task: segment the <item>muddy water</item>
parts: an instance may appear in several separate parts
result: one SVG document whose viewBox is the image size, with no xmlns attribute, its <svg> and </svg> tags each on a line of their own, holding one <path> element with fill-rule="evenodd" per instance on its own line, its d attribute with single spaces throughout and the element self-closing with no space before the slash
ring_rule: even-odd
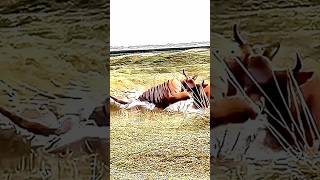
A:
<svg viewBox="0 0 320 180">
<path fill-rule="evenodd" d="M 87 1 L 75 0 L 62 0 L 58 1 L 42 0 L 31 1 L 27 0 L 5 0 L 0 2 L 0 105 L 13 112 L 22 112 L 27 108 L 32 109 L 37 109 L 41 106 L 45 106 L 58 118 L 66 114 L 72 114 L 76 116 L 88 117 L 95 107 L 101 104 L 107 93 L 106 63 L 108 62 L 109 26 L 108 16 L 109 12 L 109 4 L 104 0 L 91 0 Z M 1 170 L 17 166 L 23 154 L 30 159 L 30 142 L 23 139 L 23 138 L 10 130 L 1 130 L 1 146 L 7 144 L 9 149 L 5 155 L 13 164 L 1 167 Z M 87 169 L 91 166 L 87 164 L 82 169 Z M 91 173 L 88 169 L 87 176 Z M 52 160 L 57 161 L 54 156 Z M 87 160 L 83 162 L 91 162 Z"/>
</svg>

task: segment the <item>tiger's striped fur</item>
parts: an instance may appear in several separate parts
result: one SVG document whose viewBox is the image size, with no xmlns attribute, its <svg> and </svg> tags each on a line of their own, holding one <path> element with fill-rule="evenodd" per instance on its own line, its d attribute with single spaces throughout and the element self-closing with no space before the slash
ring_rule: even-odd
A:
<svg viewBox="0 0 320 180">
<path fill-rule="evenodd" d="M 182 83 L 174 79 L 173 80 L 169 80 L 166 82 L 157 86 L 151 88 L 144 92 L 139 98 L 139 100 L 143 101 L 147 101 L 153 103 L 159 108 L 164 108 L 174 103 L 182 100 L 186 100 L 191 98 L 191 95 L 186 91 L 184 91 L 184 87 L 183 87 Z"/>
</svg>

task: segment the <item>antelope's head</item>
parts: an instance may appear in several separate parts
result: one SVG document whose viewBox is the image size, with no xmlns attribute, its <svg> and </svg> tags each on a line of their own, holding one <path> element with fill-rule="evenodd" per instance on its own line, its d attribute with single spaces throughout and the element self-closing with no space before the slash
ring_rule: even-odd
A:
<svg viewBox="0 0 320 180">
<path fill-rule="evenodd" d="M 271 63 L 270 59 L 266 59 L 260 58 L 256 57 L 258 58 L 252 58 L 248 64 L 247 68 L 250 73 L 258 83 L 258 84 L 262 85 L 266 85 L 271 83 L 274 79 L 274 77 L 281 82 L 281 81 L 287 84 L 290 79 L 289 75 L 288 70 L 272 70 Z M 297 52 L 296 55 L 296 63 L 295 67 L 291 70 L 294 78 L 297 82 L 299 86 L 304 84 L 306 82 L 312 77 L 314 73 L 312 72 L 301 71 L 302 67 L 302 61 L 300 56 Z"/>
<path fill-rule="evenodd" d="M 226 60 L 226 64 L 240 85 L 243 87 L 247 80 L 247 74 L 245 70 L 246 69 L 255 71 L 258 67 L 259 71 L 255 72 L 260 78 L 262 80 L 266 78 L 270 78 L 271 62 L 274 57 L 277 53 L 280 47 L 280 43 L 275 43 L 267 45 L 253 46 L 248 43 L 241 35 L 236 24 L 233 27 L 233 34 L 235 42 L 237 43 L 241 50 L 240 57 L 235 57 Z M 228 90 L 227 95 L 230 96 L 235 95 L 237 92 L 235 87 L 229 83 L 228 86 Z M 266 74 L 260 74 L 264 72 Z"/>
<path fill-rule="evenodd" d="M 194 89 L 196 86 L 195 80 L 196 80 L 198 76 L 197 75 L 190 77 L 192 76 L 189 76 L 186 74 L 184 68 L 182 74 L 184 75 L 185 79 L 184 78 L 181 82 L 185 90 L 186 89 L 187 91 L 191 91 L 193 87 Z"/>
</svg>

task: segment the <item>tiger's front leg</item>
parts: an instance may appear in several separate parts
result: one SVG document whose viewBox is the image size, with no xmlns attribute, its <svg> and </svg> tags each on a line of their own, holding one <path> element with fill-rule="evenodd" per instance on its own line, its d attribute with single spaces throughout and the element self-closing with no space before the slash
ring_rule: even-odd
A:
<svg viewBox="0 0 320 180">
<path fill-rule="evenodd" d="M 215 102 L 212 102 L 212 106 L 210 118 L 211 119 L 210 123 L 212 128 L 222 125 L 233 123 L 243 123 L 247 121 L 249 119 L 254 119 L 258 116 L 259 110 L 259 108 L 255 105 L 245 101 L 246 100 L 240 97 L 233 97 L 235 96 L 231 97 L 225 98 Z"/>
<path fill-rule="evenodd" d="M 191 94 L 187 93 L 189 92 L 183 91 L 181 92 L 174 93 L 172 94 L 170 93 L 168 98 L 169 104 L 171 104 L 182 100 L 186 100 L 192 98 Z"/>
</svg>

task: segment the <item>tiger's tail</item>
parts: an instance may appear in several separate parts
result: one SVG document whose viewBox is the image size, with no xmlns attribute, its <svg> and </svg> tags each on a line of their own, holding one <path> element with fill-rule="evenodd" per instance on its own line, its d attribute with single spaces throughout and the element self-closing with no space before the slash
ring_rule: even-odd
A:
<svg viewBox="0 0 320 180">
<path fill-rule="evenodd" d="M 111 98 L 116 102 L 122 104 L 127 104 L 129 103 L 122 100 L 116 98 L 110 95 L 110 99 Z"/>
</svg>

